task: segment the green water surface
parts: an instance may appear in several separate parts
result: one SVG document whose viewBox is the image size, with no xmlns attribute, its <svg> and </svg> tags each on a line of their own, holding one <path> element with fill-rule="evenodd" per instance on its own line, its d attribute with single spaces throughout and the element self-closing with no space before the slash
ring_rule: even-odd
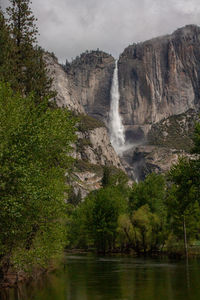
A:
<svg viewBox="0 0 200 300">
<path fill-rule="evenodd" d="M 64 265 L 58 270 L 50 274 L 41 277 L 37 280 L 22 285 L 17 288 L 1 293 L 0 299 L 3 300 L 200 300 L 200 260 L 191 260 L 188 264 L 184 261 L 172 261 L 165 259 L 150 259 L 127 257 L 97 257 L 89 255 L 67 255 Z"/>
</svg>

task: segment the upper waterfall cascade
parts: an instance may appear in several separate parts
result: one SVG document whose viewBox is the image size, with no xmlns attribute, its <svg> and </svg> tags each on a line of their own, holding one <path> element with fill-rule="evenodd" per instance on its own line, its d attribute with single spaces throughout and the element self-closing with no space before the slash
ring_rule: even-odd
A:
<svg viewBox="0 0 200 300">
<path fill-rule="evenodd" d="M 118 70 L 118 62 L 116 59 L 115 66 L 115 67 L 113 75 L 111 91 L 111 97 L 110 112 L 109 116 L 110 120 L 110 135 L 111 143 L 115 150 L 118 154 L 122 154 L 125 144 L 125 132 L 121 117 L 119 111 L 119 105 L 120 95 L 119 91 Z"/>
</svg>

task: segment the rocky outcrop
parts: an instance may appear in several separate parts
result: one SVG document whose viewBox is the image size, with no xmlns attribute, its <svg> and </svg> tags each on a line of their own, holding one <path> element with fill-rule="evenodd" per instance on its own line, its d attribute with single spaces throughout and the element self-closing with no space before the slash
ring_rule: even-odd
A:
<svg viewBox="0 0 200 300">
<path fill-rule="evenodd" d="M 76 154 L 77 152 L 77 157 L 78 159 L 87 160 L 91 163 L 94 164 L 98 164 L 103 166 L 108 165 L 110 165 L 123 169 L 122 165 L 118 156 L 111 145 L 107 129 L 104 127 L 99 127 L 101 128 L 96 128 L 87 132 L 82 133 L 78 132 L 78 144 Z"/>
<path fill-rule="evenodd" d="M 97 127 L 93 126 L 93 128 L 87 128 L 81 131 L 77 132 L 77 141 L 74 148 L 73 156 L 75 160 L 75 171 L 73 172 L 73 176 L 72 185 L 73 185 L 76 196 L 80 190 L 83 199 L 90 191 L 95 190 L 101 187 L 101 182 L 103 174 L 103 170 L 104 166 L 108 166 L 123 170 L 125 173 L 125 170 L 118 156 L 111 145 L 109 137 L 108 132 L 105 126 Z M 88 117 L 84 117 L 84 122 L 87 123 L 86 118 Z M 89 117 L 90 123 L 93 118 Z"/>
<path fill-rule="evenodd" d="M 178 115 L 171 116 L 160 121 L 160 122 L 153 124 L 151 128 L 148 133 L 146 141 L 143 145 L 137 145 L 123 153 L 123 158 L 126 164 L 126 170 L 130 176 L 134 177 L 138 180 L 143 180 L 149 173 L 153 172 L 160 173 L 164 173 L 170 170 L 171 165 L 177 162 L 179 157 L 180 156 L 184 155 L 188 156 L 191 151 L 193 147 L 193 142 L 194 126 L 195 122 L 200 120 L 199 115 L 193 110 L 189 110 L 188 112 Z"/>
<path fill-rule="evenodd" d="M 199 114 L 195 110 L 190 110 L 185 113 L 177 115 L 171 116 L 168 118 L 164 119 L 159 122 L 152 125 L 151 129 L 148 134 L 147 139 L 148 144 L 161 147 L 164 147 L 168 149 L 172 149 L 183 150 L 189 153 L 194 145 L 193 144 L 193 138 L 195 122 L 200 122 Z"/>
<path fill-rule="evenodd" d="M 144 180 L 147 175 L 153 172 L 162 174 L 168 172 L 173 164 L 177 164 L 179 157 L 184 156 L 188 156 L 188 153 L 182 150 L 173 149 L 162 147 L 147 145 L 141 145 L 131 150 L 125 151 L 124 156 L 127 165 L 126 170 L 131 177 L 138 181 Z"/>
<path fill-rule="evenodd" d="M 83 199 L 90 191 L 100 188 L 103 174 L 103 166 L 108 166 L 125 170 L 121 163 L 120 159 L 111 145 L 108 131 L 103 122 L 91 117 L 91 115 L 103 120 L 106 124 L 109 111 L 110 99 L 110 89 L 114 64 L 114 58 L 106 53 L 99 51 L 94 51 L 83 54 L 71 63 L 64 66 L 59 65 L 55 57 L 47 53 L 45 58 L 47 62 L 49 74 L 53 80 L 52 89 L 57 92 L 56 98 L 56 102 L 59 107 L 66 107 L 77 115 L 77 125 L 78 123 L 77 139 L 72 155 L 75 160 L 75 166 L 73 174 L 71 174 L 71 184 L 73 185 L 75 196 L 80 192 Z"/>
<path fill-rule="evenodd" d="M 86 52 L 80 55 L 82 56 L 76 58 L 72 63 L 65 66 L 65 69 L 67 76 L 71 83 L 72 97 L 79 100 L 84 109 L 87 114 L 96 118 L 102 120 L 107 124 L 110 105 L 110 91 L 112 80 L 112 78 L 115 62 L 114 58 L 110 55 L 104 52 L 100 51 L 92 51 L 90 52 Z"/>
<path fill-rule="evenodd" d="M 85 113 L 84 109 L 82 105 L 77 98 L 72 95 L 73 94 L 72 92 L 71 83 L 64 70 L 62 66 L 60 65 L 55 57 L 48 53 L 45 56 L 45 58 L 47 66 L 47 70 L 50 78 L 52 78 L 52 90 L 57 92 L 56 98 L 56 102 L 59 108 L 60 107 L 66 107 L 70 110 L 76 112 L 77 114 L 81 113 Z"/>
<path fill-rule="evenodd" d="M 126 126 L 127 132 L 127 136 L 128 140 L 141 139 L 148 133 L 152 125 L 169 116 L 183 113 L 190 109 L 199 109 L 200 99 L 200 28 L 194 25 L 189 25 L 185 27 L 177 30 L 173 34 L 157 38 L 141 43 L 132 45 L 125 49 L 119 60 L 119 76 L 120 92 L 121 96 L 120 101 L 120 110 L 123 118 L 123 122 Z"/>
</svg>

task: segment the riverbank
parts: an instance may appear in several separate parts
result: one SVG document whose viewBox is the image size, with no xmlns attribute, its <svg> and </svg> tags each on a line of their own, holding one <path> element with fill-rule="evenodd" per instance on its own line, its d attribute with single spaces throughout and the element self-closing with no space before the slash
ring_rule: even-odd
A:
<svg viewBox="0 0 200 300">
<path fill-rule="evenodd" d="M 170 250 L 164 249 L 160 251 L 150 251 L 145 253 L 141 252 L 140 254 L 136 253 L 132 248 L 126 249 L 126 251 L 122 251 L 118 248 L 114 249 L 111 251 L 102 252 L 98 252 L 97 249 L 93 248 L 89 249 L 75 249 L 77 248 L 71 249 L 67 249 L 66 248 L 65 253 L 70 254 L 87 254 L 92 253 L 96 255 L 105 255 L 103 256 L 112 255 L 122 255 L 136 257 L 164 257 L 180 258 L 184 259 L 186 255 L 185 254 L 184 248 L 176 246 Z M 188 257 L 191 258 L 200 258 L 200 246 L 192 246 L 188 247 Z"/>
<path fill-rule="evenodd" d="M 118 248 L 113 251 L 109 251 L 104 254 L 102 253 L 97 253 L 95 249 L 66 249 L 62 261 L 60 260 L 56 262 L 51 263 L 47 268 L 34 268 L 31 273 L 25 272 L 21 270 L 17 272 L 11 269 L 8 272 L 4 277 L 0 278 L 0 289 L 7 289 L 16 287 L 20 284 L 33 281 L 44 275 L 52 272 L 59 269 L 60 265 L 64 264 L 65 257 L 72 255 L 84 257 L 92 257 L 101 256 L 105 258 L 105 259 L 111 256 L 118 258 L 121 257 L 125 258 L 138 259 L 173 259 L 180 261 L 184 261 L 186 257 L 185 256 L 183 249 L 172 252 L 162 251 L 158 252 L 158 251 L 150 253 L 142 254 L 138 255 L 131 249 L 125 252 L 121 252 Z M 196 247 L 189 247 L 188 258 L 193 259 L 200 258 L 200 246 Z"/>
<path fill-rule="evenodd" d="M 171 299 L 176 300 L 195 300 L 200 299 L 199 281 L 200 269 L 200 259 L 191 259 L 188 263 L 184 260 L 170 259 L 165 257 L 159 258 L 153 258 L 133 257 L 125 255 L 109 255 L 105 256 L 97 255 L 88 255 L 80 254 L 66 254 L 64 261 L 57 270 L 44 275 L 29 283 L 20 283 L 19 287 L 5 291 L 5 296 L 2 300 L 71 300 L 94 299 L 125 300 L 130 300 L 134 299 L 141 300 L 167 300 Z"/>
<path fill-rule="evenodd" d="M 35 269 L 30 273 L 20 270 L 21 271 L 10 270 L 0 278 L 0 289 L 3 289 L 12 288 L 23 282 L 25 282 L 33 280 L 44 274 L 48 272 L 50 272 L 55 268 L 42 269 L 44 268 L 38 268 L 36 269 Z"/>
<path fill-rule="evenodd" d="M 23 270 L 19 270 L 17 271 L 13 268 L 9 269 L 6 274 L 1 274 L 0 281 L 0 290 L 3 289 L 7 289 L 16 287 L 19 284 L 33 281 L 41 276 L 52 272 L 60 267 L 60 264 L 62 264 L 64 260 L 64 256 L 63 254 L 63 258 L 56 261 L 52 261 L 47 267 L 33 267 L 31 271 L 27 272 Z"/>
</svg>

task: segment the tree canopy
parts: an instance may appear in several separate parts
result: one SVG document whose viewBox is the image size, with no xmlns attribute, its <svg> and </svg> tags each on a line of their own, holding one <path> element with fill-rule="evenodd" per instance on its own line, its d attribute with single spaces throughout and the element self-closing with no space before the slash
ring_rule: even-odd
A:
<svg viewBox="0 0 200 300">
<path fill-rule="evenodd" d="M 45 96 L 53 97 L 55 94 L 51 89 L 52 82 L 48 75 L 44 51 L 37 44 L 37 35 L 38 31 L 36 25 L 36 20 L 31 10 L 31 2 L 28 0 L 10 0 L 10 5 L 7 9 L 8 19 L 0 11 L 0 23 L 1 27 L 0 34 L 0 44 L 1 48 L 0 61 L 0 71 L 1 69 L 0 80 L 11 83 L 11 87 L 16 91 L 18 91 L 23 95 L 27 95 L 31 92 L 35 93 L 34 101 L 37 103 L 42 101 Z"/>
<path fill-rule="evenodd" d="M 64 194 L 66 191 L 66 179 L 65 175 L 70 166 L 71 159 L 68 155 L 71 148 L 70 144 L 74 141 L 75 123 L 69 112 L 63 109 L 49 109 L 47 100 L 39 105 L 35 106 L 33 96 L 23 97 L 19 94 L 14 94 L 7 84 L 0 84 L 0 199 L 0 218 L 1 222 L 0 243 L 0 255 L 2 263 L 8 259 L 13 262 L 22 263 L 24 259 L 27 264 L 26 255 L 31 260 L 41 264 L 59 249 L 65 239 L 62 233 L 64 229 L 63 221 L 65 217 L 66 207 L 64 199 Z"/>
</svg>

